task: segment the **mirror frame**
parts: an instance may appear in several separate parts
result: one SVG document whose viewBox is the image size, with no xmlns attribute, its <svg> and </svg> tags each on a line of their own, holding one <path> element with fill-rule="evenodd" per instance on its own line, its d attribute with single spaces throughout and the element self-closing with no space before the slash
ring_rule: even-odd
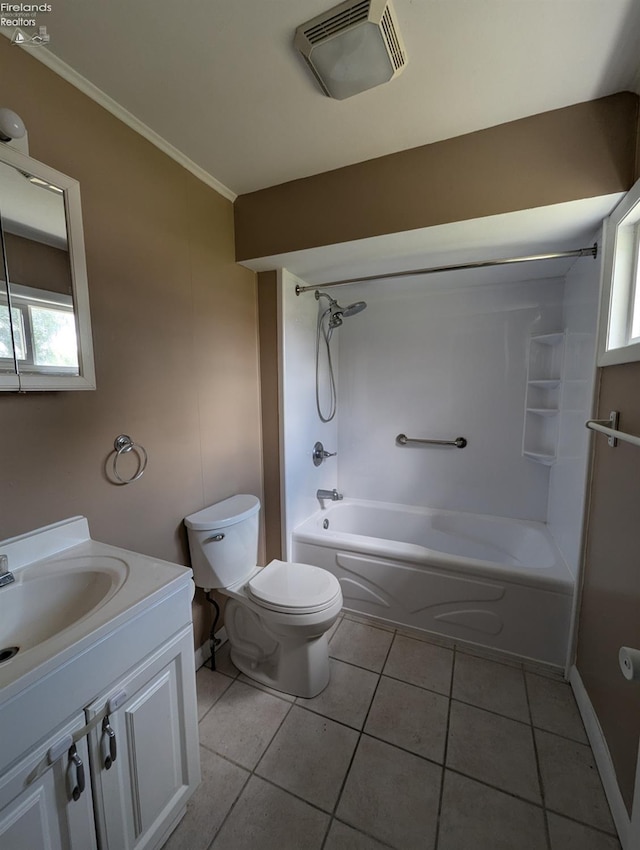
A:
<svg viewBox="0 0 640 850">
<path fill-rule="evenodd" d="M 87 274 L 80 194 L 80 187 L 78 181 L 4 144 L 0 144 L 0 162 L 42 179 L 63 189 L 74 310 L 77 335 L 79 375 L 35 374 L 0 375 L 0 391 L 20 391 L 94 390 L 96 386 Z"/>
</svg>

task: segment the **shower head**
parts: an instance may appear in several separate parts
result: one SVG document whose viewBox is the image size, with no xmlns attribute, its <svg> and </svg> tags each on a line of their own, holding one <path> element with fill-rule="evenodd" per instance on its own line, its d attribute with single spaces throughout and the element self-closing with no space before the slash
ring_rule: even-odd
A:
<svg viewBox="0 0 640 850">
<path fill-rule="evenodd" d="M 364 301 L 355 302 L 343 309 L 337 302 L 324 292 L 316 290 L 314 295 L 317 301 L 322 297 L 326 298 L 329 302 L 328 312 L 330 312 L 329 327 L 333 329 L 343 324 L 343 318 L 348 318 L 359 313 L 365 309 L 367 305 Z"/>
<path fill-rule="evenodd" d="M 343 308 L 337 304 L 332 309 L 329 326 L 331 328 L 337 327 L 343 324 L 343 318 L 348 318 L 362 312 L 367 306 L 366 302 L 360 301 L 349 305 L 345 308 Z"/>
<path fill-rule="evenodd" d="M 355 315 L 363 311 L 367 307 L 367 303 L 363 301 L 359 301 L 349 305 L 342 312 L 343 317 L 347 318 Z"/>
</svg>

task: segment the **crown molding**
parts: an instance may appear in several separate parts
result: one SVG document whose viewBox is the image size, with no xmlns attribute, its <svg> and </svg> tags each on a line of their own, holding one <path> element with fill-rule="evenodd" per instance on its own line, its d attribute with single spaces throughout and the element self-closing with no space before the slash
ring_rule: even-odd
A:
<svg viewBox="0 0 640 850">
<path fill-rule="evenodd" d="M 179 164 L 201 181 L 233 203 L 237 199 L 237 194 L 188 157 L 74 69 L 43 46 L 18 45 L 13 45 L 25 51 L 90 98 Z M 15 28 L 0 27 L 0 34 L 11 41 L 15 33 Z"/>
</svg>

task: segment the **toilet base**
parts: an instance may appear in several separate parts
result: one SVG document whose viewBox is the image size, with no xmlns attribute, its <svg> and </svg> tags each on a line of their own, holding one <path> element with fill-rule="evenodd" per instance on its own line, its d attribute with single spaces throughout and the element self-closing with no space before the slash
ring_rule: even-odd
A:
<svg viewBox="0 0 640 850">
<path fill-rule="evenodd" d="M 254 611 L 233 599 L 228 600 L 225 610 L 225 623 L 230 644 L 230 657 L 235 666 L 250 679 L 284 693 L 305 698 L 317 696 L 327 685 L 330 677 L 328 647 L 326 632 L 338 615 L 340 609 L 317 629 L 281 629 L 276 625 L 270 629 Z"/>
<path fill-rule="evenodd" d="M 245 657 L 231 646 L 230 657 L 235 666 L 250 679 L 284 693 L 305 698 L 312 698 L 322 692 L 329 682 L 330 674 L 328 656 L 328 645 L 325 635 L 304 645 L 302 653 L 299 646 L 291 653 L 281 646 L 280 658 L 276 661 L 253 662 Z"/>
</svg>

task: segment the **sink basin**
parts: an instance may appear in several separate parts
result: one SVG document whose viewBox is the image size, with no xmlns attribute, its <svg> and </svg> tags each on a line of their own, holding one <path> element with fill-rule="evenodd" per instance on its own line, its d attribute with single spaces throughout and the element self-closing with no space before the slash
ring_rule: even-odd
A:
<svg viewBox="0 0 640 850">
<path fill-rule="evenodd" d="M 0 553 L 6 556 L 16 581 L 0 588 L 0 708 L 18 694 L 39 683 L 62 666 L 82 657 L 87 650 L 130 622 L 144 615 L 149 607 L 185 586 L 194 589 L 190 569 L 121 548 L 91 540 L 86 517 L 74 517 L 0 542 Z M 0 751 L 0 763 L 5 744 L 4 739 Z"/>
<path fill-rule="evenodd" d="M 15 573 L 15 582 L 0 589 L 0 665 L 15 656 L 15 651 L 24 652 L 61 633 L 91 614 L 109 601 L 126 580 L 129 569 L 124 559 L 108 556 L 82 556 L 48 561 L 45 568 L 38 565 L 27 566 Z"/>
<path fill-rule="evenodd" d="M 73 517 L 0 542 L 0 554 L 5 555 L 16 581 L 0 588 L 0 730 L 0 778 L 28 749 L 65 723 L 79 707 L 89 707 L 106 688 L 126 675 L 133 665 L 157 652 L 169 635 L 176 635 L 191 622 L 191 602 L 195 588 L 190 569 L 185 567 L 91 539 L 87 518 Z M 19 788 L 0 784 L 0 790 Z M 178 787 L 182 781 L 176 773 Z"/>
</svg>

